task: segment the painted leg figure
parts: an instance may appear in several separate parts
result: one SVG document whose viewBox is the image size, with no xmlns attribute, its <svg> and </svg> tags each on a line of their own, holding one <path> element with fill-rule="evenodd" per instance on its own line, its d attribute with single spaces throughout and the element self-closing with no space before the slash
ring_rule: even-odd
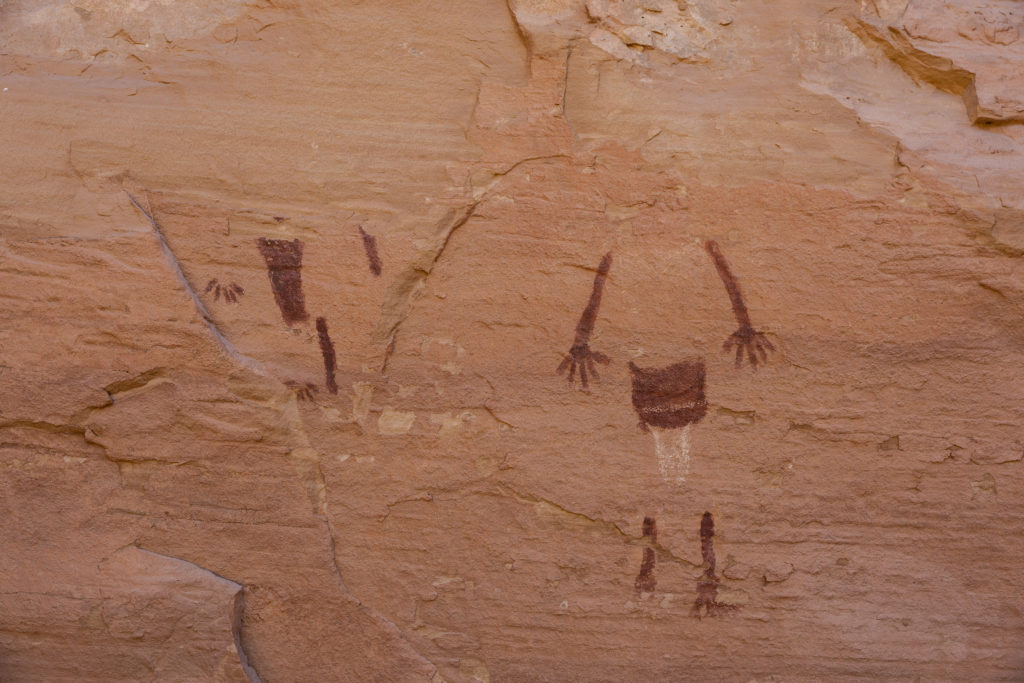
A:
<svg viewBox="0 0 1024 683">
<path fill-rule="evenodd" d="M 316 320 L 316 327 L 325 370 L 325 384 L 328 390 L 332 394 L 338 394 L 338 388 L 335 376 L 336 368 L 336 356 L 333 343 L 329 335 L 325 318 L 319 316 Z"/>
<path fill-rule="evenodd" d="M 654 573 L 656 559 L 654 548 L 648 547 L 643 549 L 643 557 L 640 571 L 635 581 L 635 587 L 637 594 L 654 592 L 656 585 L 656 580 Z M 646 516 L 643 521 L 642 533 L 644 538 L 649 539 L 651 543 L 657 543 L 657 532 L 655 520 Z"/>
<path fill-rule="evenodd" d="M 724 604 L 718 601 L 718 587 L 721 581 L 715 574 L 716 562 L 713 545 L 714 529 L 714 521 L 710 512 L 705 512 L 702 517 L 700 531 L 702 560 L 705 566 L 705 572 L 697 583 L 697 596 L 690 615 L 699 618 L 703 616 L 719 616 L 735 610 L 737 606 Z"/>
<path fill-rule="evenodd" d="M 376 239 L 373 235 L 366 233 L 363 228 L 359 226 L 359 232 L 361 236 L 366 254 L 370 271 L 373 275 L 379 277 L 382 271 L 382 265 L 378 251 Z"/>
</svg>

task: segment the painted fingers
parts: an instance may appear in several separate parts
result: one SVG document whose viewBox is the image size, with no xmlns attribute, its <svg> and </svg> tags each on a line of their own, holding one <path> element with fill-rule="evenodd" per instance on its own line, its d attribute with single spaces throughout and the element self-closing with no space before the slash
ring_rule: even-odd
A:
<svg viewBox="0 0 1024 683">
<path fill-rule="evenodd" d="M 744 352 L 751 366 L 755 368 L 760 364 L 766 364 L 769 352 L 775 352 L 775 347 L 763 333 L 744 326 L 731 335 L 723 345 L 723 349 L 729 353 L 734 346 L 736 351 L 735 364 L 737 368 L 742 367 Z"/>
</svg>

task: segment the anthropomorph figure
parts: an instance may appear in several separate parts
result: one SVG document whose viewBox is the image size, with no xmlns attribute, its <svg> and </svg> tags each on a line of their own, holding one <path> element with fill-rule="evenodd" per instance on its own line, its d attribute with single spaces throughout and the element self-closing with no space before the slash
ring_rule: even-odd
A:
<svg viewBox="0 0 1024 683">
<path fill-rule="evenodd" d="M 652 433 L 661 475 L 665 481 L 678 484 L 683 482 L 689 471 L 690 451 L 690 427 L 705 417 L 707 406 L 705 391 L 706 368 L 702 358 L 695 358 L 658 368 L 642 368 L 630 362 L 632 381 L 632 402 L 639 418 L 641 428 Z M 591 350 L 588 344 L 596 322 L 603 291 L 612 263 L 612 253 L 607 253 L 598 267 L 589 301 L 580 318 L 572 346 L 556 370 L 560 375 L 568 369 L 568 381 L 572 384 L 578 369 L 582 388 L 588 390 L 589 378 L 598 378 L 595 363 L 608 364 L 611 360 L 605 354 Z M 705 245 L 726 288 L 739 328 L 724 343 L 726 352 L 736 348 L 736 363 L 738 368 L 746 357 L 752 367 L 767 361 L 767 354 L 775 348 L 764 334 L 754 329 L 737 281 L 716 242 L 708 241 Z"/>
<path fill-rule="evenodd" d="M 691 426 L 703 419 L 707 411 L 707 401 L 705 395 L 706 367 L 702 358 L 692 358 L 661 367 L 641 367 L 630 361 L 632 385 L 632 405 L 638 416 L 641 429 L 652 434 L 661 477 L 668 483 L 681 484 L 689 472 Z M 726 352 L 736 349 L 736 366 L 740 368 L 745 357 L 753 368 L 766 362 L 768 353 L 776 349 L 765 335 L 754 328 L 736 279 L 716 242 L 708 241 L 705 246 L 728 293 L 738 328 L 722 345 Z M 578 368 L 582 389 L 587 390 L 589 377 L 598 378 L 595 363 L 608 364 L 609 357 L 588 347 L 595 324 L 602 295 L 613 257 L 608 252 L 599 265 L 589 301 L 578 323 L 572 347 L 557 368 L 559 375 L 569 369 L 568 380 L 572 384 Z M 691 611 L 694 616 L 716 616 L 734 608 L 717 601 L 717 591 L 720 580 L 715 573 L 715 558 L 713 546 L 714 522 L 710 513 L 705 511 L 700 526 L 701 549 L 705 570 L 697 585 L 697 598 Z M 654 547 L 646 547 L 635 585 L 637 594 L 654 592 L 656 585 L 654 573 L 656 557 Z M 656 544 L 656 526 L 653 517 L 644 517 L 642 536 Z"/>
</svg>

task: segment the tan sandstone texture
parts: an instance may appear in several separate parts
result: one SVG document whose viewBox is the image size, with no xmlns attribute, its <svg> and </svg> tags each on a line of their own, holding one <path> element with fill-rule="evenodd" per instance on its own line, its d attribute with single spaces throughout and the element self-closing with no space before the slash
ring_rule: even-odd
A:
<svg viewBox="0 0 1024 683">
<path fill-rule="evenodd" d="M 1021 680 L 1024 669 L 1024 3 L 1006 0 L 2 0 L 0 14 L 0 673 L 2 681 L 284 681 Z"/>
</svg>

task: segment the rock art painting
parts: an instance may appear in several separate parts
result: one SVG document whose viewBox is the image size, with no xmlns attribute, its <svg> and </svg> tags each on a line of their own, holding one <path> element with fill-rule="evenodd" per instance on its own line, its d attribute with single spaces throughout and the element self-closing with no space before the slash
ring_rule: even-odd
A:
<svg viewBox="0 0 1024 683">
<path fill-rule="evenodd" d="M 0 680 L 7 681 L 353 681 L 1024 680 L 1019 578 L 1024 538 L 1024 0 L 883 0 L 762 3 L 692 0 L 454 0 L 445 3 L 210 0 L 0 0 L 0 294 Z"/>
<path fill-rule="evenodd" d="M 763 333 L 754 330 L 747 308 L 742 297 L 737 279 L 731 271 L 716 241 L 709 240 L 705 246 L 713 261 L 730 298 L 735 318 L 740 327 L 725 342 L 723 348 L 729 352 L 734 345 L 736 349 L 736 367 L 741 366 L 745 352 L 751 366 L 756 368 L 759 362 L 764 364 L 767 360 L 767 353 L 776 349 Z"/>
<path fill-rule="evenodd" d="M 221 283 L 215 278 L 209 281 L 205 289 L 205 293 L 214 293 L 214 301 L 219 301 L 222 295 L 226 303 L 238 303 L 240 296 L 244 295 L 244 289 L 234 282 L 226 283 Z"/>
<path fill-rule="evenodd" d="M 702 517 L 700 527 L 701 554 L 705 571 L 697 582 L 697 597 L 691 610 L 691 616 L 699 618 L 725 615 L 739 608 L 735 605 L 724 604 L 718 600 L 718 587 L 721 580 L 716 574 L 716 559 L 714 549 L 714 520 L 710 512 L 705 512 Z"/>
<path fill-rule="evenodd" d="M 335 377 L 336 367 L 336 357 L 333 343 L 329 335 L 326 320 L 322 317 L 316 318 L 316 328 L 320 347 L 323 359 L 325 375 L 325 384 L 328 391 L 332 394 L 338 394 L 338 388 Z"/>
<path fill-rule="evenodd" d="M 631 362 L 629 366 L 632 374 L 632 401 L 642 428 L 657 427 L 665 429 L 683 428 L 701 420 L 707 412 L 707 402 L 704 394 L 706 370 L 702 359 L 672 364 L 663 368 L 644 369 Z"/>
<path fill-rule="evenodd" d="M 373 275 L 379 277 L 382 272 L 382 265 L 378 250 L 376 237 L 369 234 L 360 225 L 359 230 L 365 250 L 370 271 Z"/>
<path fill-rule="evenodd" d="M 653 434 L 661 475 L 666 482 L 683 483 L 689 470 L 690 454 L 690 427 L 705 416 L 707 408 L 705 393 L 706 368 L 703 359 L 693 359 L 658 368 L 643 368 L 630 361 L 633 407 L 640 419 L 640 428 Z M 726 352 L 736 347 L 736 366 L 740 367 L 745 356 L 753 368 L 766 362 L 768 353 L 776 349 L 763 333 L 754 329 L 736 279 L 716 242 L 710 239 L 705 246 L 727 291 L 739 329 L 731 335 L 724 345 Z M 588 378 L 598 378 L 595 362 L 607 364 L 611 358 L 588 347 L 595 324 L 603 291 L 613 258 L 610 251 L 602 260 L 596 273 L 590 299 L 580 318 L 572 347 L 556 370 L 561 374 L 568 370 L 568 382 L 572 383 L 578 368 L 582 389 L 588 389 Z"/>
<path fill-rule="evenodd" d="M 303 383 L 293 380 L 287 380 L 284 383 L 293 393 L 297 399 L 302 402 L 312 402 L 317 388 L 311 383 Z"/>
<path fill-rule="evenodd" d="M 654 547 L 644 547 L 643 556 L 640 570 L 635 581 L 635 589 L 638 594 L 653 592 L 658 584 L 654 573 L 656 558 Z M 650 517 L 644 517 L 642 528 L 642 537 L 652 544 L 657 543 L 657 534 L 656 521 Z"/>
<path fill-rule="evenodd" d="M 632 378 L 632 404 L 639 418 L 641 428 L 653 435 L 660 474 L 666 482 L 682 483 L 689 471 L 690 459 L 690 427 L 705 417 L 707 409 L 705 394 L 705 366 L 703 360 L 697 359 L 659 368 L 642 368 L 631 362 L 629 366 Z"/>
<path fill-rule="evenodd" d="M 589 301 L 581 316 L 577 326 L 573 344 L 568 353 L 557 368 L 557 373 L 562 374 L 568 369 L 568 383 L 572 383 L 578 369 L 581 387 L 585 390 L 589 387 L 588 376 L 599 379 L 595 363 L 607 364 L 611 361 L 605 354 L 589 349 L 589 342 L 597 317 L 604 287 L 612 262 L 612 255 L 610 251 L 602 259 L 598 267 Z"/>
<path fill-rule="evenodd" d="M 305 307 L 305 298 L 303 292 L 301 275 L 303 244 L 300 240 L 284 240 L 260 238 L 258 242 L 259 250 L 265 261 L 275 300 L 286 324 L 291 325 L 307 321 L 309 317 Z"/>
</svg>

